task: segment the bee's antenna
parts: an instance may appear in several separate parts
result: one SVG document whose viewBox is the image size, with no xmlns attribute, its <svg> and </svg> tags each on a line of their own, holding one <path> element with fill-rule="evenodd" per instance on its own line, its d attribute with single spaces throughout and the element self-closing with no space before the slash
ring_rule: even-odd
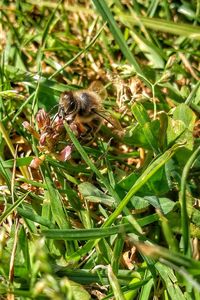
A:
<svg viewBox="0 0 200 300">
<path fill-rule="evenodd" d="M 52 111 L 54 109 L 60 105 L 58 104 L 57 104 L 53 106 L 48 113 L 50 114 Z"/>
<path fill-rule="evenodd" d="M 104 119 L 110 124 L 114 127 L 115 127 L 113 123 L 109 120 L 108 119 L 105 115 L 102 114 L 95 110 L 92 111 L 99 116 Z"/>
</svg>

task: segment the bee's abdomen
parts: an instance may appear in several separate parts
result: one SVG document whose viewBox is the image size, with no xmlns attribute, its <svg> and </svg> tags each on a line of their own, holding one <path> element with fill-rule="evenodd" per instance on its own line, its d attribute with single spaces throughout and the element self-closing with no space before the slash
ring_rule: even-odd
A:
<svg viewBox="0 0 200 300">
<path fill-rule="evenodd" d="M 81 100 L 80 103 L 79 112 L 79 116 L 89 116 L 93 110 L 97 108 L 97 106 L 98 106 L 94 96 L 91 93 L 93 92 L 81 92 L 80 96 L 79 94 Z"/>
<path fill-rule="evenodd" d="M 83 91 L 80 95 L 81 102 L 80 100 L 79 115 L 82 116 L 86 116 L 90 114 L 91 112 L 91 107 L 90 109 L 91 103 L 91 97 L 88 93 L 84 92 Z"/>
</svg>

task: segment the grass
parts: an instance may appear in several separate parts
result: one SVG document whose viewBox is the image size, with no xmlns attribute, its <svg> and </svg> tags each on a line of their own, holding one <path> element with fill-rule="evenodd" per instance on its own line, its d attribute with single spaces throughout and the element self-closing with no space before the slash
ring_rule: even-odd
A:
<svg viewBox="0 0 200 300">
<path fill-rule="evenodd" d="M 86 1 L 41 1 L 37 3 L 31 0 L 10 2 L 1 0 L 0 5 L 0 24 L 1 40 L 0 51 L 0 167 L 0 297 L 7 299 L 136 299 L 140 300 L 155 299 L 172 299 L 199 300 L 200 286 L 199 240 L 200 236 L 199 189 L 199 136 L 199 80 L 200 76 L 199 57 L 200 1 L 111 1 L 100 0 Z M 105 121 L 91 144 L 85 143 L 66 123 L 59 137 L 58 147 L 68 146 L 72 157 L 65 161 L 59 160 L 59 153 L 39 147 L 38 137 L 42 136 L 37 114 L 41 108 L 53 116 L 56 112 L 60 94 L 66 90 L 76 90 L 87 87 L 96 80 L 103 82 L 105 95 L 103 102 L 107 118 L 111 118 L 123 128 L 120 132 Z M 29 166 L 35 162 L 35 169 Z"/>
</svg>

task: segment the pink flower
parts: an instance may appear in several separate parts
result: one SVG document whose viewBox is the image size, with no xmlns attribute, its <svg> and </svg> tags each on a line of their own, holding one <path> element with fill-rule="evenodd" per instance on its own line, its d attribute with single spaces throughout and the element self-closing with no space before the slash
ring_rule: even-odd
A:
<svg viewBox="0 0 200 300">
<path fill-rule="evenodd" d="M 59 153 L 58 158 L 60 161 L 65 161 L 70 159 L 71 158 L 72 146 L 68 146 L 70 145 L 67 146 Z"/>
<path fill-rule="evenodd" d="M 40 136 L 39 135 L 36 131 L 30 124 L 30 123 L 26 121 L 25 120 L 22 124 L 25 129 L 37 139 L 39 139 Z"/>
<path fill-rule="evenodd" d="M 43 109 L 41 109 L 37 112 L 36 119 L 39 129 L 46 128 L 44 127 L 50 126 L 51 120 L 49 114 Z"/>
</svg>

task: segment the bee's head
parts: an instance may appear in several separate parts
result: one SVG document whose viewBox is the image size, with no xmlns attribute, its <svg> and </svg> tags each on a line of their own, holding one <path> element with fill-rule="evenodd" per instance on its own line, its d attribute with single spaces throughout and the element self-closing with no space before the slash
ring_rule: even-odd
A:
<svg viewBox="0 0 200 300">
<path fill-rule="evenodd" d="M 65 115 L 65 116 L 74 114 L 76 113 L 78 108 L 78 104 L 76 98 L 74 96 L 72 91 L 64 91 L 66 92 L 62 93 L 59 103 L 61 113 Z"/>
</svg>

